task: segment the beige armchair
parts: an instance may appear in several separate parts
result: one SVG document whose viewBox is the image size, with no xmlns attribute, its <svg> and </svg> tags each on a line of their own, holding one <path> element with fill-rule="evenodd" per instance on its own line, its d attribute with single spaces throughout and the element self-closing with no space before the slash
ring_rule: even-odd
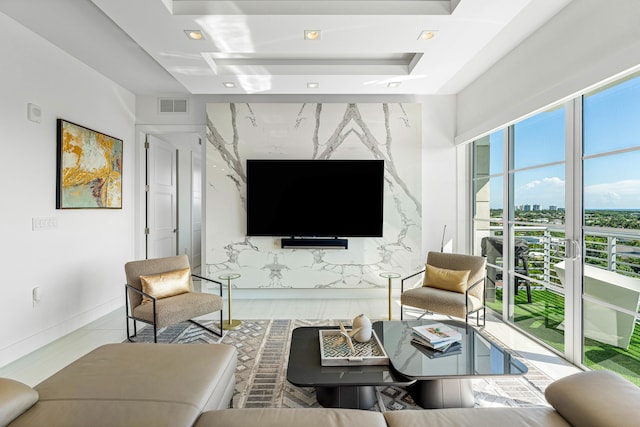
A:
<svg viewBox="0 0 640 427">
<path fill-rule="evenodd" d="M 477 324 L 480 325 L 480 311 L 483 311 L 483 326 L 486 312 L 485 297 L 486 258 L 478 256 L 435 252 L 428 252 L 425 269 L 402 279 L 401 284 L 401 319 L 403 319 L 404 305 L 418 308 L 430 312 L 439 313 L 468 320 L 470 314 L 477 313 Z M 406 281 L 420 282 L 418 286 L 404 290 Z"/>
<path fill-rule="evenodd" d="M 138 321 L 152 325 L 154 330 L 154 342 L 157 342 L 157 329 L 181 322 L 189 321 L 214 334 L 222 337 L 222 310 L 223 306 L 222 291 L 222 284 L 217 281 L 191 273 L 188 257 L 184 254 L 179 256 L 133 261 L 125 264 L 125 270 L 127 282 L 125 286 L 125 305 L 127 325 L 127 337 L 130 342 L 137 334 L 136 322 Z M 192 319 L 216 311 L 220 311 L 220 333 L 208 328 Z M 215 283 L 219 286 L 220 295 L 196 292 L 193 291 L 192 277 Z M 129 320 L 133 320 L 134 335 L 130 335 Z"/>
</svg>

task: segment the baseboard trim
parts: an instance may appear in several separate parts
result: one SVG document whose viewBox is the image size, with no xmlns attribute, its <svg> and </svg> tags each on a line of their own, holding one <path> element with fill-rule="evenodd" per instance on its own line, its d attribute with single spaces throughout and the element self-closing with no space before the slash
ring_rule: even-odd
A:
<svg viewBox="0 0 640 427">
<path fill-rule="evenodd" d="M 75 331 L 107 314 L 124 306 L 123 297 L 118 297 L 64 320 L 19 341 L 15 342 L 0 350 L 0 367 L 3 367 L 34 351 L 39 349 L 70 333 Z"/>
</svg>

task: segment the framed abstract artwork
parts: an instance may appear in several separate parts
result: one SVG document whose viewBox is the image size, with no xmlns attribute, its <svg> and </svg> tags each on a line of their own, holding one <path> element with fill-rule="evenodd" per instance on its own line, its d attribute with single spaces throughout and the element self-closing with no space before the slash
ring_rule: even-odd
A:
<svg viewBox="0 0 640 427">
<path fill-rule="evenodd" d="M 57 182 L 56 209 L 88 209 L 95 208 L 118 209 L 122 208 L 122 167 L 123 141 L 107 135 L 62 119 L 57 119 Z"/>
</svg>

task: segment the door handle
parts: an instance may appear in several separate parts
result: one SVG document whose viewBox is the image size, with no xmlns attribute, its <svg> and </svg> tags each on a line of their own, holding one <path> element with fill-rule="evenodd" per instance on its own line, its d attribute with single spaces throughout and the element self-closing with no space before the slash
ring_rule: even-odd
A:
<svg viewBox="0 0 640 427">
<path fill-rule="evenodd" d="M 579 259 L 581 256 L 581 246 L 579 242 L 575 240 L 569 239 L 562 239 L 565 244 L 565 252 L 563 256 L 564 259 L 573 261 Z"/>
<path fill-rule="evenodd" d="M 577 240 L 572 240 L 573 252 L 573 256 L 572 260 L 576 260 L 580 258 L 582 250 L 581 245 Z"/>
</svg>

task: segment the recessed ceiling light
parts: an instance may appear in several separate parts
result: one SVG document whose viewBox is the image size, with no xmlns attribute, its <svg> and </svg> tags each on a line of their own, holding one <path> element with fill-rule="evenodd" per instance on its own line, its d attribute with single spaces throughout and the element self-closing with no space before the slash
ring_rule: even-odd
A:
<svg viewBox="0 0 640 427">
<path fill-rule="evenodd" d="M 427 40 L 432 39 L 437 35 L 437 31 L 433 30 L 423 30 L 420 34 L 418 38 L 418 40 Z"/>
<path fill-rule="evenodd" d="M 307 84 L 307 88 L 317 88 L 319 87 L 319 83 L 315 82 L 308 82 Z"/>
<path fill-rule="evenodd" d="M 304 39 L 307 40 L 319 40 L 321 35 L 321 31 L 319 30 L 305 30 L 304 33 Z"/>
<path fill-rule="evenodd" d="M 185 30 L 185 32 L 188 38 L 192 40 L 202 40 L 205 38 L 200 30 Z"/>
<path fill-rule="evenodd" d="M 235 88 L 236 86 L 234 82 L 225 82 L 223 83 L 224 87 L 229 88 Z"/>
<path fill-rule="evenodd" d="M 389 87 L 387 88 L 396 88 L 400 86 L 401 84 L 401 82 L 389 82 L 387 86 Z"/>
</svg>

